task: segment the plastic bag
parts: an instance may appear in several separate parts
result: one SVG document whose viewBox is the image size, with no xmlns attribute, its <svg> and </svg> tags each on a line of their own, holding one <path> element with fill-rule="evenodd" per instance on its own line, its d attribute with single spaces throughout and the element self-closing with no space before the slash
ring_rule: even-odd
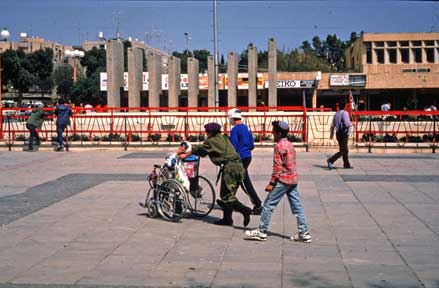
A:
<svg viewBox="0 0 439 288">
<path fill-rule="evenodd" d="M 190 187 L 190 182 L 185 170 L 185 168 L 183 163 L 180 159 L 179 162 L 178 160 L 175 167 L 176 171 L 176 180 L 180 182 L 187 191 L 189 191 Z"/>
</svg>

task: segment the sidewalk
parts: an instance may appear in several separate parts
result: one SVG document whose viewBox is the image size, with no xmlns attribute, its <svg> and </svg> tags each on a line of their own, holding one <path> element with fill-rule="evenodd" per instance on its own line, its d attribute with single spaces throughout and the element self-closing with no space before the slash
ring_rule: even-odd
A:
<svg viewBox="0 0 439 288">
<path fill-rule="evenodd" d="M 163 164 L 163 158 L 171 149 L 161 148 L 144 151 L 76 151 L 61 153 L 42 151 L 33 153 L 0 151 L 0 287 L 275 287 L 439 287 L 439 156 L 431 154 L 352 154 L 351 162 L 355 169 L 349 170 L 339 169 L 328 171 L 325 165 L 326 156 L 335 151 L 298 153 L 299 189 L 314 241 L 310 244 L 292 242 L 287 238 L 296 232 L 296 223 L 285 198 L 273 213 L 268 241 L 260 242 L 243 240 L 242 216 L 234 213 L 235 227 L 221 227 L 210 224 L 221 216 L 221 211 L 215 210 L 205 219 L 183 218 L 179 224 L 146 217 L 138 202 L 143 201 L 148 187 L 146 176 L 155 164 Z M 261 199 L 266 199 L 264 189 L 271 171 L 272 153 L 270 149 L 257 149 L 249 171 Z M 201 161 L 201 173 L 214 182 L 217 170 L 206 158 Z M 237 196 L 250 206 L 247 196 L 240 190 Z M 259 217 L 253 215 L 249 227 L 257 227 Z"/>
</svg>

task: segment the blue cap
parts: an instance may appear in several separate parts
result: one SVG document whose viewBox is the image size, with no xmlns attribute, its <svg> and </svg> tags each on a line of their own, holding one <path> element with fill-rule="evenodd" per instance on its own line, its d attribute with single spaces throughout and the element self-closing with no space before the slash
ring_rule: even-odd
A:
<svg viewBox="0 0 439 288">
<path fill-rule="evenodd" d="M 221 130 L 221 125 L 217 123 L 213 122 L 209 123 L 205 125 L 204 126 L 206 132 L 217 132 Z"/>
<path fill-rule="evenodd" d="M 281 129 L 287 131 L 289 131 L 289 125 L 287 123 L 283 121 L 279 121 L 279 124 L 278 124 Z"/>
</svg>

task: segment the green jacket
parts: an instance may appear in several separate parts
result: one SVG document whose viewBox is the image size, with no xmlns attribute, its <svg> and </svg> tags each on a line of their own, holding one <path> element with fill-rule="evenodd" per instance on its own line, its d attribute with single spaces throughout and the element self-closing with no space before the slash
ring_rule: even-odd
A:
<svg viewBox="0 0 439 288">
<path fill-rule="evenodd" d="M 231 162 L 240 162 L 240 157 L 231 143 L 227 136 L 219 133 L 217 135 L 207 139 L 201 145 L 192 145 L 192 154 L 203 157 L 208 156 L 214 164 L 218 166 L 227 164 Z"/>
<path fill-rule="evenodd" d="M 26 123 L 29 124 L 30 124 L 40 129 L 42 126 L 44 120 L 43 118 L 45 115 L 44 111 L 42 109 L 38 108 L 34 108 L 32 111 L 32 112 Z"/>
<path fill-rule="evenodd" d="M 242 182 L 244 173 L 244 168 L 239 155 L 230 141 L 228 137 L 222 134 L 217 134 L 217 135 L 207 139 L 200 145 L 192 145 L 192 154 L 203 157 L 208 156 L 215 165 L 220 166 L 224 164 L 221 175 L 222 181 L 228 189 L 225 190 L 221 189 L 220 198 L 226 202 L 233 202 L 237 200 L 235 196 L 237 190 Z"/>
</svg>

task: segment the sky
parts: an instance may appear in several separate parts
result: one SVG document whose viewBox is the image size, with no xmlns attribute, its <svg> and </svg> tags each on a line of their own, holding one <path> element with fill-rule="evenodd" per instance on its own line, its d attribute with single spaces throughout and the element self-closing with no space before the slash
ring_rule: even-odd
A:
<svg viewBox="0 0 439 288">
<path fill-rule="evenodd" d="M 0 0 L 0 28 L 6 27 L 11 34 L 11 41 L 18 41 L 20 32 L 25 32 L 31 36 L 37 36 L 66 45 L 78 45 L 85 40 L 97 40 L 98 32 L 102 31 L 107 38 L 115 37 L 117 27 L 123 39 L 136 38 L 166 51 L 183 51 L 187 44 L 184 33 L 188 33 L 189 43 L 189 50 L 206 49 L 213 53 L 213 0 L 194 1 L 100 0 Z M 329 34 L 334 34 L 346 41 L 352 31 L 376 33 L 391 32 L 429 32 L 439 27 L 439 1 L 356 0 L 270 1 L 230 1 L 217 1 L 218 23 L 218 41 L 219 53 L 226 55 L 228 51 L 243 52 L 250 42 L 260 50 L 267 50 L 268 39 L 274 37 L 280 50 L 290 50 L 300 46 L 304 40 L 310 41 L 316 35 L 323 39 Z"/>
</svg>

